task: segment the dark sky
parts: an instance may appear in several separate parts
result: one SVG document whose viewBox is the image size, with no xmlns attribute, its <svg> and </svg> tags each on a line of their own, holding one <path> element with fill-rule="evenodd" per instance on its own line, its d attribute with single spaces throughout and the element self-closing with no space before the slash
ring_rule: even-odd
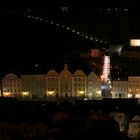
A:
<svg viewBox="0 0 140 140">
<path fill-rule="evenodd" d="M 109 44 L 122 44 L 126 43 L 131 36 L 138 36 L 140 32 L 139 22 L 139 14 L 138 9 L 134 8 L 132 4 L 130 8 L 128 2 L 124 0 L 122 1 L 117 1 L 113 3 L 107 3 L 100 1 L 94 3 L 90 1 L 86 3 L 86 2 L 83 3 L 79 1 L 80 3 L 72 1 L 50 1 L 46 4 L 42 3 L 26 4 L 24 8 L 21 5 L 16 8 L 1 8 L 0 15 L 1 20 L 0 24 L 1 44 L 1 53 L 0 57 L 1 61 L 0 65 L 2 73 L 6 73 L 14 71 L 23 71 L 29 69 L 34 69 L 34 64 L 39 64 L 41 71 L 44 71 L 51 68 L 58 67 L 63 64 L 66 59 L 73 65 L 80 67 L 79 53 L 82 51 L 87 51 L 98 44 L 93 41 L 89 40 L 82 37 L 67 30 L 48 23 L 36 20 L 29 19 L 24 15 L 31 15 L 40 17 L 49 21 L 53 20 L 61 25 L 64 25 L 68 27 L 73 28 L 80 32 L 89 36 L 94 36 L 108 41 Z M 99 42 L 98 46 L 103 46 Z"/>
</svg>

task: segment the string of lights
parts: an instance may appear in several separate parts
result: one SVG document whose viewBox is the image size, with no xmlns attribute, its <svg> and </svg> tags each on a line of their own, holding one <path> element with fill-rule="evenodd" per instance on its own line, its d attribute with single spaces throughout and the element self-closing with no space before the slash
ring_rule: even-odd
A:
<svg viewBox="0 0 140 140">
<path fill-rule="evenodd" d="M 63 24 L 58 23 L 52 20 L 51 21 L 37 16 L 29 15 L 24 15 L 25 17 L 39 21 L 41 21 L 45 23 L 50 23 L 51 25 L 55 25 L 56 26 L 64 29 L 76 34 L 80 36 L 85 39 L 88 39 L 92 41 L 102 43 L 107 44 L 107 41 L 97 38 L 98 37 L 88 35 L 84 33 L 80 33 L 82 32 L 75 30 L 77 29 L 72 28 L 69 26 L 67 26 Z"/>
</svg>

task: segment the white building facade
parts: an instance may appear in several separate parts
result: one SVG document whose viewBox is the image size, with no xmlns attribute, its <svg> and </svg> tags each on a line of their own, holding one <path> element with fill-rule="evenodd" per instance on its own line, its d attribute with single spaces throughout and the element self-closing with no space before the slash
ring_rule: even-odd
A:
<svg viewBox="0 0 140 140">
<path fill-rule="evenodd" d="M 127 98 L 128 96 L 128 81 L 124 80 L 115 80 L 113 81 L 112 82 L 112 98 Z"/>
</svg>

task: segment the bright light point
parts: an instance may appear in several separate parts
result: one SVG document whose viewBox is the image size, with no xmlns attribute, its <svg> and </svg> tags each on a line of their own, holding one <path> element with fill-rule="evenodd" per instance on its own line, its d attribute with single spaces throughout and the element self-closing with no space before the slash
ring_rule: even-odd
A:
<svg viewBox="0 0 140 140">
<path fill-rule="evenodd" d="M 35 18 L 38 19 L 38 17 Z"/>
<path fill-rule="evenodd" d="M 68 30 L 71 28 L 67 27 L 67 31 Z"/>
<path fill-rule="evenodd" d="M 132 98 L 132 94 L 128 93 L 128 98 Z"/>
<path fill-rule="evenodd" d="M 110 11 L 109 7 L 108 10 L 109 11 Z"/>
<path fill-rule="evenodd" d="M 89 36 L 84 37 L 87 39 L 88 37 Z"/>
<path fill-rule="evenodd" d="M 28 16 L 29 19 L 31 16 Z"/>
<path fill-rule="evenodd" d="M 50 96 L 54 95 L 54 91 L 48 91 L 48 95 Z"/>
<path fill-rule="evenodd" d="M 59 26 L 59 24 L 55 24 L 58 26 Z"/>
<path fill-rule="evenodd" d="M 84 94 L 84 91 L 79 91 L 79 94 L 82 95 Z"/>
<path fill-rule="evenodd" d="M 54 22 L 51 22 L 51 24 L 54 24 Z"/>
<path fill-rule="evenodd" d="M 124 11 L 128 11 L 129 10 L 125 8 Z"/>
<path fill-rule="evenodd" d="M 4 92 L 3 95 L 7 97 L 11 96 L 11 93 L 9 92 Z"/>
<path fill-rule="evenodd" d="M 97 94 L 101 95 L 101 91 L 97 91 Z"/>
<path fill-rule="evenodd" d="M 98 39 L 95 39 L 95 41 L 98 41 Z"/>
<path fill-rule="evenodd" d="M 72 30 L 72 32 L 75 32 L 75 30 Z"/>
<path fill-rule="evenodd" d="M 136 47 L 140 46 L 140 39 L 130 39 L 130 46 L 132 47 Z"/>
<path fill-rule="evenodd" d="M 22 92 L 23 97 L 24 96 L 26 96 L 30 93 L 28 92 Z"/>
<path fill-rule="evenodd" d="M 33 65 L 36 67 L 38 67 L 38 64 Z"/>
<path fill-rule="evenodd" d="M 40 18 L 41 21 L 44 19 Z"/>
<path fill-rule="evenodd" d="M 77 32 L 77 34 L 80 34 L 80 32 Z"/>
<path fill-rule="evenodd" d="M 91 38 L 90 36 L 90 40 L 93 40 L 92 36 Z"/>
<path fill-rule="evenodd" d="M 140 98 L 140 94 L 136 94 L 136 98 Z"/>
</svg>

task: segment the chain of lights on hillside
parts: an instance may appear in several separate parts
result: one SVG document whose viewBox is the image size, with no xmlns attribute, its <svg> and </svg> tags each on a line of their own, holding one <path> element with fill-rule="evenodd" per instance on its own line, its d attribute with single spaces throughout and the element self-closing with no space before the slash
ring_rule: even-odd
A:
<svg viewBox="0 0 140 140">
<path fill-rule="evenodd" d="M 35 20 L 44 22 L 49 23 L 52 25 L 54 25 L 69 31 L 78 35 L 86 39 L 88 39 L 92 41 L 103 43 L 107 44 L 107 42 L 103 40 L 97 38 L 93 36 L 86 35 L 82 33 L 79 31 L 78 31 L 75 29 L 65 25 L 54 22 L 56 21 L 51 21 L 41 18 L 37 16 L 28 15 L 24 15 L 28 18 L 33 19 Z"/>
</svg>

